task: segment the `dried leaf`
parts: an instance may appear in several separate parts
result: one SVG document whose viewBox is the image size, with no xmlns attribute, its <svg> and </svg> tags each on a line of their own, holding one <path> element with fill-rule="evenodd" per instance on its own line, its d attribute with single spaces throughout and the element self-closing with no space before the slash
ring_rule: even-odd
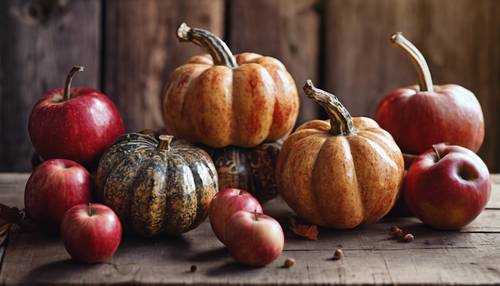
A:
<svg viewBox="0 0 500 286">
<path fill-rule="evenodd" d="M 315 225 L 306 223 L 302 221 L 296 217 L 291 217 L 288 227 L 294 234 L 300 237 L 305 238 L 311 240 L 317 240 L 319 232 L 317 226 Z"/>
<path fill-rule="evenodd" d="M 5 225 L 10 225 L 15 224 L 20 226 L 22 230 L 28 231 L 32 231 L 35 229 L 35 225 L 28 219 L 24 211 L 25 210 L 20 210 L 16 207 L 10 207 L 0 203 L 0 227 L 3 227 Z"/>
</svg>

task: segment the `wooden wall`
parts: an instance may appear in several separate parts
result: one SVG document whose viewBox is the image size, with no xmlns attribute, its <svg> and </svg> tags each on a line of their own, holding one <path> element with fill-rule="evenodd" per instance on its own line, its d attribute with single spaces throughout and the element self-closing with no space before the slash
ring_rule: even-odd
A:
<svg viewBox="0 0 500 286">
<path fill-rule="evenodd" d="M 182 20 L 193 26 L 207 28 L 225 39 L 234 52 L 252 51 L 281 58 L 301 88 L 306 78 L 312 78 L 320 86 L 338 95 L 354 115 L 373 116 L 378 101 L 392 89 L 417 82 L 416 73 L 403 55 L 388 43 L 391 32 L 401 31 L 419 47 L 427 58 L 436 83 L 458 83 L 474 91 L 482 104 L 486 122 L 486 139 L 480 153 L 492 171 L 500 172 L 500 153 L 495 149 L 500 142 L 500 113 L 496 110 L 500 105 L 500 0 L 221 0 L 1 0 L 0 8 L 0 171 L 29 171 L 32 150 L 27 132 L 27 120 L 32 106 L 45 91 L 62 86 L 67 72 L 74 63 L 84 65 L 87 70 L 75 79 L 75 85 L 95 86 L 105 91 L 117 104 L 129 130 L 162 127 L 158 95 L 165 80 L 173 69 L 201 50 L 193 45 L 179 43 L 175 36 L 175 29 Z M 321 116 L 321 112 L 302 96 L 300 122 Z"/>
</svg>

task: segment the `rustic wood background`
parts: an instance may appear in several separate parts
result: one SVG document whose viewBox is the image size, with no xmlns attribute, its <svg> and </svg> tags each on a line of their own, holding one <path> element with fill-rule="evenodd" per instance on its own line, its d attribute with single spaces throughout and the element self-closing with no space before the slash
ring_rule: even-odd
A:
<svg viewBox="0 0 500 286">
<path fill-rule="evenodd" d="M 480 153 L 492 172 L 500 172 L 500 152 L 496 150 L 500 140 L 499 112 L 500 98 L 500 0 L 224 0 L 1 0 L 0 8 L 0 171 L 25 171 L 30 169 L 31 146 L 27 132 L 27 120 L 32 106 L 44 92 L 63 85 L 66 74 L 72 65 L 79 64 L 86 66 L 86 72 L 75 78 L 75 85 L 95 86 L 105 91 L 117 104 L 129 130 L 162 127 L 162 120 L 158 95 L 163 83 L 174 68 L 201 50 L 193 45 L 177 43 L 174 30 L 182 20 L 193 26 L 206 28 L 223 37 L 234 52 L 252 51 L 277 57 L 284 62 L 300 87 L 307 78 L 311 78 L 320 86 L 338 95 L 354 115 L 373 116 L 378 101 L 394 88 L 415 83 L 417 79 L 415 71 L 402 53 L 389 45 L 390 33 L 401 31 L 419 47 L 427 58 L 436 83 L 456 83 L 474 91 L 482 104 L 486 122 L 486 139 Z M 299 122 L 323 116 L 312 103 L 303 97 Z"/>
</svg>

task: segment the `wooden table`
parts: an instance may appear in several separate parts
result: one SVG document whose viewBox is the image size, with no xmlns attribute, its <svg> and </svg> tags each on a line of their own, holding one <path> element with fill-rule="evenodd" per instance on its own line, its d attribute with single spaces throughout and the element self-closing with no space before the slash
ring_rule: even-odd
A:
<svg viewBox="0 0 500 286">
<path fill-rule="evenodd" d="M 264 268 L 251 268 L 239 265 L 233 261 L 224 247 L 215 237 L 206 221 L 197 229 L 177 238 L 162 237 L 151 239 L 125 237 L 116 255 L 106 263 L 91 265 L 82 265 L 71 261 L 61 242 L 56 236 L 12 231 L 6 247 L 0 252 L 3 257 L 1 267 L 0 280 L 2 284 L 115 284 L 226 285 L 282 285 L 371 284 L 500 284 L 500 174 L 493 178 L 493 193 L 487 208 L 475 222 L 460 231 L 450 232 L 431 230 L 413 218 L 387 218 L 377 224 L 365 226 L 350 231 L 320 230 L 318 241 L 310 241 L 287 237 L 284 252 L 278 260 Z M 0 203 L 23 207 L 23 191 L 28 174 L 0 174 Z M 410 243 L 402 243 L 389 239 L 388 231 L 391 225 L 399 225 L 415 234 L 416 240 Z M 279 201 L 266 206 L 274 215 L 281 216 L 288 212 Z M 342 247 L 345 257 L 337 261 L 330 260 L 336 247 Z M 288 269 L 280 267 L 288 256 L 297 260 L 294 267 Z M 189 272 L 191 265 L 197 265 L 197 272 Z"/>
</svg>

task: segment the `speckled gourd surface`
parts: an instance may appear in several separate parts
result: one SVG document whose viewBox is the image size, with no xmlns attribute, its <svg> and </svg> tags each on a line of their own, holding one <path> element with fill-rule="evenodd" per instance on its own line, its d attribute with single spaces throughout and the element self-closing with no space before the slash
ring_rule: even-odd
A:
<svg viewBox="0 0 500 286">
<path fill-rule="evenodd" d="M 268 143 L 264 143 L 252 148 L 244 148 L 232 146 L 221 148 L 210 148 L 204 145 L 203 147 L 210 155 L 217 169 L 219 186 L 220 190 L 227 188 L 236 188 L 243 189 L 249 192 L 254 196 L 262 203 L 270 200 L 276 197 L 278 192 L 275 176 L 275 169 L 278 155 L 282 145 L 282 141 Z"/>
<path fill-rule="evenodd" d="M 113 209 L 119 216 L 125 229 L 141 236 L 151 236 L 161 233 L 172 235 L 180 234 L 195 228 L 206 218 L 210 201 L 218 190 L 218 183 L 216 169 L 208 154 L 204 151 L 183 140 L 176 140 L 169 136 L 159 136 L 160 140 L 151 132 L 140 133 L 130 133 L 119 137 L 116 141 L 101 158 L 96 176 L 97 192 L 98 199 Z"/>
</svg>

